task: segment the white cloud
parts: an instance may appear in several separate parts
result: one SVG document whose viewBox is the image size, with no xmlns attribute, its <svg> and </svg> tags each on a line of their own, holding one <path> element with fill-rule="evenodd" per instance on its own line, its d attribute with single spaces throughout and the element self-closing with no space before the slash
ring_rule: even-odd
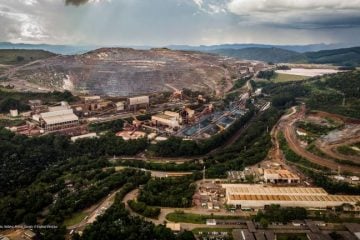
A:
<svg viewBox="0 0 360 240">
<path fill-rule="evenodd" d="M 330 11 L 335 10 L 360 10 L 360 0 L 342 1 L 344 0 L 231 0 L 228 4 L 228 9 L 235 14 L 244 15 L 254 12 L 283 12 L 287 11 L 318 10 L 324 11 L 326 10 Z"/>
<path fill-rule="evenodd" d="M 196 5 L 201 8 L 203 4 L 203 0 L 193 0 Z"/>
<path fill-rule="evenodd" d="M 26 0 L 23 2 L 27 5 L 31 6 L 38 3 L 37 0 Z"/>
<path fill-rule="evenodd" d="M 360 26 L 360 0 L 344 1 L 340 0 L 261 0 L 230 0 L 227 5 L 228 11 L 236 15 L 243 17 L 242 22 L 244 25 L 249 23 L 253 25 L 259 24 L 276 25 L 291 28 L 317 29 L 320 28 L 343 28 L 356 27 Z"/>
<path fill-rule="evenodd" d="M 197 6 L 200 11 L 213 15 L 213 14 L 226 13 L 227 11 L 227 6 L 228 0 L 193 0 L 193 1 Z"/>
</svg>

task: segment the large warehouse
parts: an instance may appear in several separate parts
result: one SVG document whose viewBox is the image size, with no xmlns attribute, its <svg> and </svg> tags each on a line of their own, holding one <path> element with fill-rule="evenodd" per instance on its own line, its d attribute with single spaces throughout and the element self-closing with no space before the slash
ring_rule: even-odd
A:
<svg viewBox="0 0 360 240">
<path fill-rule="evenodd" d="M 72 109 L 66 106 L 61 106 L 57 107 L 49 108 L 49 112 L 38 114 L 40 115 L 34 115 L 33 118 L 35 121 L 39 122 L 41 127 L 46 131 L 51 131 L 63 129 L 76 126 L 79 125 L 79 120 L 78 116 L 75 115 Z"/>
<path fill-rule="evenodd" d="M 153 124 L 157 125 L 161 125 L 166 126 L 173 128 L 178 127 L 181 125 L 179 124 L 181 120 L 179 113 L 172 112 L 168 111 L 166 111 L 162 114 L 157 114 L 153 116 L 152 115 L 151 121 L 152 119 Z"/>
<path fill-rule="evenodd" d="M 309 208 L 322 208 L 338 206 L 342 205 L 344 203 L 348 203 L 354 205 L 358 202 L 360 202 L 360 195 L 353 196 L 347 195 L 329 195 L 324 189 L 320 188 L 298 187 L 273 187 L 264 185 L 236 184 L 223 184 L 222 187 L 226 189 L 226 198 L 227 204 L 249 208 L 263 208 L 265 205 L 278 204 L 285 207 L 296 207 L 294 206 Z"/>
</svg>

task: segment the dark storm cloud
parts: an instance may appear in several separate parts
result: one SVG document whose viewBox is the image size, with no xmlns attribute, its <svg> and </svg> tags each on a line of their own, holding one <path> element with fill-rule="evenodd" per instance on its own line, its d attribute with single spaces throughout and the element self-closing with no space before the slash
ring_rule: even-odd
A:
<svg viewBox="0 0 360 240">
<path fill-rule="evenodd" d="M 86 3 L 90 1 L 88 0 L 65 0 L 65 4 L 68 5 L 73 5 L 78 6 Z"/>
</svg>

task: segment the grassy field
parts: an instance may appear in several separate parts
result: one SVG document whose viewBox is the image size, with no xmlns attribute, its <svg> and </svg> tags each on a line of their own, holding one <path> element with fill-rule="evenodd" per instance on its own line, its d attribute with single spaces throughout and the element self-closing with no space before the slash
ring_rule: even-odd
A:
<svg viewBox="0 0 360 240">
<path fill-rule="evenodd" d="M 53 53 L 41 50 L 31 50 L 11 49 L 1 49 L 0 52 L 0 64 L 8 64 L 12 65 L 17 64 L 22 64 L 41 59 L 47 58 L 52 56 L 56 56 Z"/>
<path fill-rule="evenodd" d="M 274 77 L 271 78 L 271 82 L 272 81 L 276 83 L 282 82 L 297 81 L 308 79 L 309 77 L 297 75 L 288 74 L 280 73 L 275 73 Z"/>
<path fill-rule="evenodd" d="M 0 119 L 0 127 L 10 127 L 24 125 L 26 122 L 24 120 L 20 119 Z"/>
<path fill-rule="evenodd" d="M 77 224 L 81 222 L 87 215 L 86 213 L 82 212 L 77 212 L 79 213 L 74 213 L 71 218 L 65 219 L 64 224 L 64 225 L 68 227 L 68 226 L 72 226 Z"/>
<path fill-rule="evenodd" d="M 233 219 L 244 219 L 238 216 L 232 216 L 212 215 L 204 215 L 188 213 L 174 212 L 166 215 L 166 219 L 173 222 L 193 223 L 196 224 L 202 224 L 206 223 L 206 220 L 209 219 L 228 219 L 226 220 Z"/>
</svg>

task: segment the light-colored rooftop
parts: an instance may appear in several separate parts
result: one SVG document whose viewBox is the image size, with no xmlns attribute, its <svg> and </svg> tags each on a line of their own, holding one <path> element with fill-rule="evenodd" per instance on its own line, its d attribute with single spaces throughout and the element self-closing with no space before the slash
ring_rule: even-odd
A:
<svg viewBox="0 0 360 240">
<path fill-rule="evenodd" d="M 264 176 L 266 177 L 270 177 L 267 175 L 277 175 L 278 178 L 285 179 L 299 179 L 301 178 L 297 175 L 285 169 L 265 169 L 264 172 Z"/>
<path fill-rule="evenodd" d="M 159 118 L 169 120 L 176 119 L 174 117 L 169 115 L 163 114 L 157 114 L 153 116 L 155 118 Z"/>
<path fill-rule="evenodd" d="M 62 123 L 68 122 L 77 121 L 79 120 L 77 116 L 75 114 L 71 113 L 72 114 L 58 115 L 56 116 L 42 117 L 46 124 L 50 125 Z"/>
<path fill-rule="evenodd" d="M 315 202 L 356 202 L 360 201 L 360 196 L 342 195 L 337 195 L 315 196 L 308 195 L 302 196 L 280 195 L 240 195 L 228 194 L 229 200 L 235 201 L 233 200 L 242 201 L 270 201 L 268 202 L 277 201 L 295 201 L 300 202 L 298 201 Z"/>
<path fill-rule="evenodd" d="M 254 184 L 255 185 L 247 184 L 222 184 L 223 188 L 225 188 L 227 193 L 235 195 L 298 195 L 302 196 L 307 195 L 327 195 L 327 193 L 324 189 L 320 188 L 295 187 L 270 187 L 262 185 L 258 185 Z"/>
<path fill-rule="evenodd" d="M 74 114 L 72 109 L 59 109 L 60 110 L 43 113 L 40 114 L 41 118 L 47 123 L 45 124 L 50 124 L 50 125 L 62 123 L 66 122 L 77 121 L 80 119 Z"/>
</svg>

